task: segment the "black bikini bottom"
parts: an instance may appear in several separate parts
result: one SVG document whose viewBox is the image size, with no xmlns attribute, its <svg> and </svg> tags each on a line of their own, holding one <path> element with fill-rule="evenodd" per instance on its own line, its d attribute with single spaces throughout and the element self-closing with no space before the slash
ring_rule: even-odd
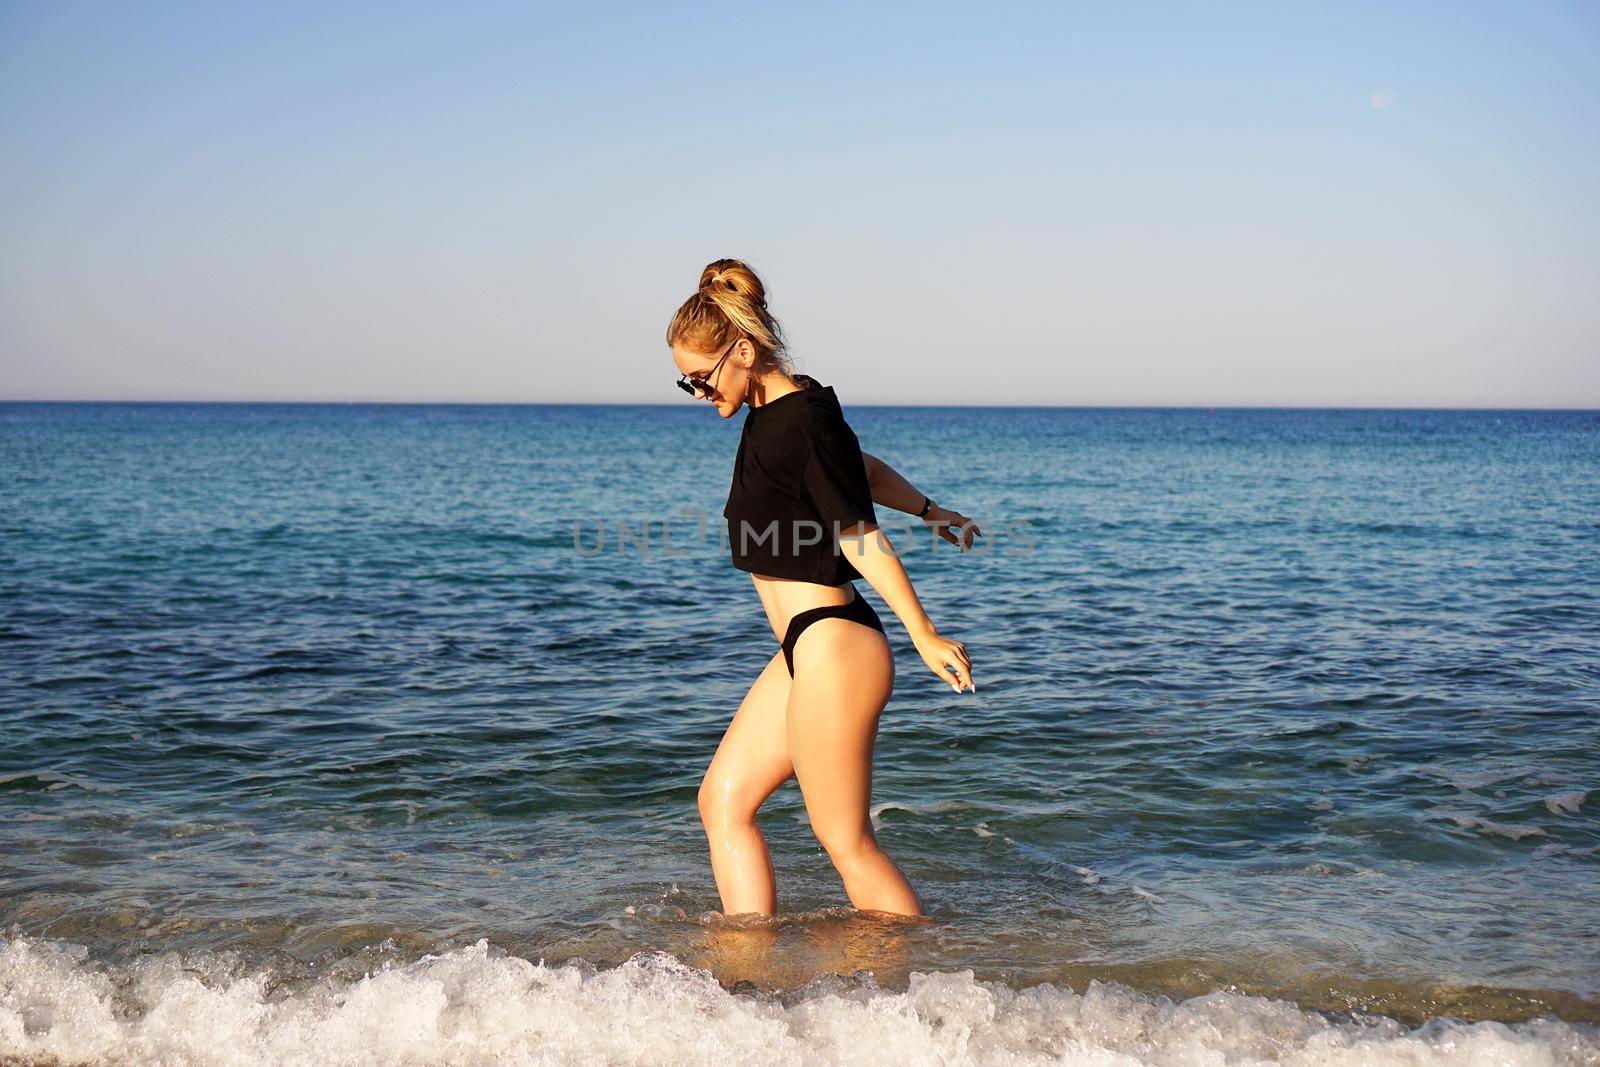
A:
<svg viewBox="0 0 1600 1067">
<path fill-rule="evenodd" d="M 836 617 L 851 620 L 873 628 L 883 634 L 884 628 L 876 612 L 852 585 L 853 599 L 844 605 L 827 605 L 798 612 L 792 618 L 782 643 L 782 649 L 791 678 L 793 677 L 793 651 L 798 638 L 808 626 L 822 619 Z"/>
</svg>

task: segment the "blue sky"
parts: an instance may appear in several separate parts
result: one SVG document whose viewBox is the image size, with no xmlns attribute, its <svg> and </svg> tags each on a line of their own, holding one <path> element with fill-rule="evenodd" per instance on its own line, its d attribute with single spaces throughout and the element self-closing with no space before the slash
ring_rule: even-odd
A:
<svg viewBox="0 0 1600 1067">
<path fill-rule="evenodd" d="M 709 259 L 742 257 L 762 272 L 800 368 L 837 387 L 846 403 L 1600 406 L 1600 3 L 925 5 L 95 4 L 10 2 L 0 9 L 0 398 L 677 402 L 663 328 Z"/>
</svg>

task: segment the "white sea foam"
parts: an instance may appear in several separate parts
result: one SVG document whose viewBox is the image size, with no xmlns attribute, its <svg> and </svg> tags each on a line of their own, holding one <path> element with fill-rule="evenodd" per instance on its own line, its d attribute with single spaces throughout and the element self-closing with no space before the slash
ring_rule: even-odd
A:
<svg viewBox="0 0 1600 1067">
<path fill-rule="evenodd" d="M 1579 813 L 1588 796 L 1588 791 L 1572 791 L 1546 798 L 1544 802 L 1547 809 L 1554 815 L 1573 815 Z"/>
<path fill-rule="evenodd" d="M 1431 817 L 1446 819 L 1465 829 L 1472 829 L 1481 834 L 1506 837 L 1515 840 L 1531 836 L 1548 836 L 1544 829 L 1536 826 L 1499 822 L 1465 811 L 1441 807 L 1429 808 L 1426 814 Z"/>
<path fill-rule="evenodd" d="M 881 820 L 884 813 L 891 810 L 899 810 L 915 815 L 934 815 L 952 811 L 975 809 L 985 811 L 1004 810 L 1002 806 L 957 800 L 942 800 L 919 804 L 913 804 L 901 801 L 889 801 L 881 802 L 870 809 L 869 816 L 874 829 L 882 830 Z"/>
<path fill-rule="evenodd" d="M 1500 822 L 1474 816 L 1458 821 L 1461 825 L 1475 829 L 1480 833 L 1507 837 L 1516 840 L 1529 836 L 1547 836 L 1547 832 L 1540 827 Z"/>
<path fill-rule="evenodd" d="M 663 953 L 643 954 L 612 970 L 538 963 L 503 954 L 483 941 L 341 982 L 330 980 L 289 994 L 265 972 L 245 975 L 211 957 L 156 956 L 110 969 L 87 962 L 83 948 L 22 936 L 0 944 L 0 1061 L 100 1064 L 136 1062 L 173 1065 L 516 1064 L 899 1064 L 1211 1065 L 1574 1065 L 1600 1062 L 1600 1030 L 1547 1019 L 1513 1025 L 1436 1020 L 1416 1029 L 1382 1018 L 1335 1022 L 1286 1002 L 1219 991 L 1178 1003 L 1115 984 L 1091 983 L 1082 994 L 1048 984 L 1017 991 L 961 973 L 914 973 L 904 994 L 822 978 L 786 1001 L 727 992 L 709 975 Z"/>
</svg>

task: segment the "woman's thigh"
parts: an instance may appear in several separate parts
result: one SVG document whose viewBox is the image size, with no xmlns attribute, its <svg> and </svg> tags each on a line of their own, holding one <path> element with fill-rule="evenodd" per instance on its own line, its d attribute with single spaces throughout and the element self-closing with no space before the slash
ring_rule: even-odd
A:
<svg viewBox="0 0 1600 1067">
<path fill-rule="evenodd" d="M 699 795 L 702 808 L 710 806 L 730 816 L 741 817 L 754 812 L 766 798 L 795 773 L 788 751 L 786 712 L 791 682 L 781 650 L 772 657 L 747 693 L 723 737 L 702 782 Z"/>
<path fill-rule="evenodd" d="M 806 628 L 794 647 L 795 675 L 789 693 L 787 721 L 788 755 L 800 786 L 814 833 L 826 849 L 850 848 L 872 839 L 869 816 L 872 758 L 879 718 L 893 690 L 894 658 L 883 633 L 846 619 L 825 618 Z"/>
</svg>

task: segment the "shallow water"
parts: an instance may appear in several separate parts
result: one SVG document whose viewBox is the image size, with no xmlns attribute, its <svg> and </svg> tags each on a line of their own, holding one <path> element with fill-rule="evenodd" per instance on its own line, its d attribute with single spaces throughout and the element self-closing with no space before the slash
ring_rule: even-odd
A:
<svg viewBox="0 0 1600 1067">
<path fill-rule="evenodd" d="M 931 616 L 972 652 L 979 692 L 957 696 L 926 671 L 881 598 L 860 583 L 889 626 L 899 678 L 879 735 L 873 794 L 877 835 L 918 886 L 933 921 L 910 925 L 852 914 L 790 782 L 762 809 L 785 917 L 757 930 L 721 922 L 694 803 L 699 777 L 742 694 L 776 647 L 752 589 L 714 542 L 738 428 L 694 407 L 0 404 L 0 1054 L 200 1061 L 222 1041 L 265 1063 L 394 1040 L 397 1063 L 526 1056 L 609 1060 L 724 1059 L 754 1047 L 796 1064 L 898 1048 L 902 1058 L 1030 1062 L 1098 1048 L 1140 1062 L 1173 1062 L 1217 1048 L 1240 1060 L 1468 1062 L 1515 1041 L 1527 1062 L 1595 1062 L 1600 1015 L 1600 608 L 1600 413 L 853 408 L 858 436 L 926 491 L 980 519 L 989 549 L 966 557 L 887 523 Z"/>
</svg>

